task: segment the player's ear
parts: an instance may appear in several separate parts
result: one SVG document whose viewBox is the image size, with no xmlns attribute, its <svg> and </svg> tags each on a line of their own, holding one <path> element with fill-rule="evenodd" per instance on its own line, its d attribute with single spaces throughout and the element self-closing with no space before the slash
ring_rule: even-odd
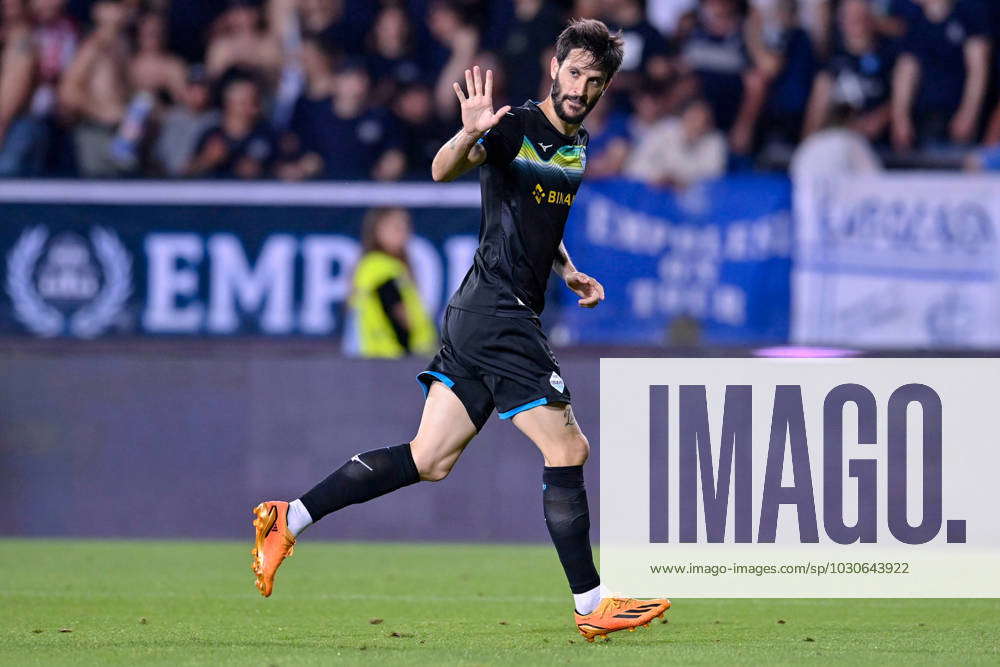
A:
<svg viewBox="0 0 1000 667">
<path fill-rule="evenodd" d="M 555 56 L 553 56 L 550 61 L 550 75 L 553 80 L 556 80 L 559 67 L 559 63 Z"/>
</svg>

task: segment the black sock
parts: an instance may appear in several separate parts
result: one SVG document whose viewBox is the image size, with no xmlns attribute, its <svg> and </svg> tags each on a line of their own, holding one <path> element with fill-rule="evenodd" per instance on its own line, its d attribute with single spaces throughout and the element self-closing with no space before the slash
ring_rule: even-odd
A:
<svg viewBox="0 0 1000 667">
<path fill-rule="evenodd" d="M 590 521 L 582 466 L 566 466 L 562 467 L 545 467 L 543 475 L 543 505 L 546 524 L 570 585 L 572 593 L 577 594 L 586 592 L 598 586 L 601 581 L 594 565 L 589 535 Z"/>
<path fill-rule="evenodd" d="M 410 443 L 383 448 L 356 455 L 301 497 L 302 502 L 314 522 L 329 514 L 349 505 L 365 502 L 419 481 L 419 475 L 412 457 Z"/>
</svg>

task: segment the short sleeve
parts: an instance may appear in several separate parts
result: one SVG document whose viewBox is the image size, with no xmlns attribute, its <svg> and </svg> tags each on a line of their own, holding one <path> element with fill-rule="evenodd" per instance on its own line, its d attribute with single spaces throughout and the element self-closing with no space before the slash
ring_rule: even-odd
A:
<svg viewBox="0 0 1000 667">
<path fill-rule="evenodd" d="M 898 40 L 899 55 L 907 54 L 915 56 L 919 56 L 925 51 L 925 38 L 920 29 L 911 24 L 908 28 L 906 33 Z"/>
<path fill-rule="evenodd" d="M 988 30 L 990 22 L 989 9 L 979 2 L 974 2 L 968 1 L 964 4 L 960 5 L 961 16 L 963 25 L 966 29 L 967 39 L 979 37 L 988 37 L 989 33 Z"/>
<path fill-rule="evenodd" d="M 512 112 L 508 112 L 502 117 L 497 125 L 488 131 L 479 141 L 486 151 L 486 163 L 496 166 L 505 166 L 511 163 L 519 151 L 523 138 L 523 125 L 520 117 Z"/>
</svg>

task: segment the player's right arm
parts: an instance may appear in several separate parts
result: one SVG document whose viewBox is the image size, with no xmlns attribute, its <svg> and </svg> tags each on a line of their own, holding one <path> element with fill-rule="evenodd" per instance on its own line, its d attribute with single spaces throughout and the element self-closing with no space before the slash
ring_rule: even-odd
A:
<svg viewBox="0 0 1000 667">
<path fill-rule="evenodd" d="M 511 107 L 505 106 L 494 112 L 492 106 L 493 73 L 490 69 L 486 71 L 485 87 L 481 78 L 479 66 L 475 66 L 472 70 L 465 70 L 466 85 L 469 92 L 467 97 L 458 82 L 454 83 L 453 87 L 460 102 L 463 127 L 457 134 L 440 148 L 432 163 L 432 177 L 434 181 L 451 181 L 484 162 L 486 158 L 486 150 L 478 142 L 487 131 L 496 126 Z"/>
</svg>

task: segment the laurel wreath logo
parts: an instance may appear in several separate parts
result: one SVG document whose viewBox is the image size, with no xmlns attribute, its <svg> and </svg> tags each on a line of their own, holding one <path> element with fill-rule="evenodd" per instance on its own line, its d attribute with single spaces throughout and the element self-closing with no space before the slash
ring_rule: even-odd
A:
<svg viewBox="0 0 1000 667">
<path fill-rule="evenodd" d="M 105 330 L 122 310 L 132 291 L 131 259 L 127 251 L 114 233 L 101 227 L 94 227 L 91 232 L 91 240 L 97 256 L 104 270 L 105 283 L 103 288 L 96 298 L 73 315 L 70 322 L 70 332 L 79 337 L 88 338 L 96 336 Z"/>
<path fill-rule="evenodd" d="M 92 338 L 103 332 L 119 314 L 132 293 L 132 262 L 128 252 L 114 233 L 101 227 L 91 229 L 90 237 L 96 255 L 103 269 L 104 283 L 101 290 L 93 300 L 72 314 L 69 320 L 69 333 L 82 338 Z M 26 230 L 8 253 L 6 288 L 14 306 L 16 316 L 29 330 L 43 337 L 52 337 L 63 333 L 66 327 L 66 319 L 59 310 L 46 302 L 37 291 L 32 276 L 49 235 L 45 227 L 40 225 Z"/>
</svg>

